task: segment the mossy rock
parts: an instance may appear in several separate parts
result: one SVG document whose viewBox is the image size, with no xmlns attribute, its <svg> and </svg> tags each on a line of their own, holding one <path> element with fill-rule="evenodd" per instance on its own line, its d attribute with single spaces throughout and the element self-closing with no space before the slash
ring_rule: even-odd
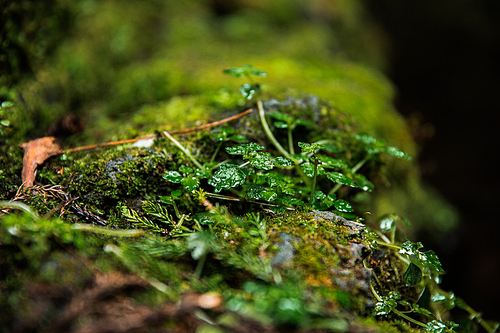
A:
<svg viewBox="0 0 500 333">
<path fill-rule="evenodd" d="M 2 319 L 9 328 L 43 330 L 39 323 L 47 322 L 54 331 L 97 328 L 101 325 L 118 325 L 110 312 L 97 321 L 94 308 L 74 307 L 80 302 L 97 303 L 102 294 L 110 294 L 122 301 L 101 301 L 117 311 L 133 300 L 133 313 L 144 313 L 136 320 L 143 327 L 171 326 L 181 330 L 203 329 L 203 319 L 219 323 L 213 328 L 221 332 L 249 326 L 270 330 L 334 330 L 419 331 L 390 309 L 390 303 L 399 301 L 410 309 L 416 305 L 423 287 L 443 295 L 434 278 L 442 273 L 439 261 L 426 252 L 412 255 L 432 257 L 434 267 L 416 266 L 408 277 L 408 264 L 399 257 L 397 249 L 404 248 L 377 236 L 361 222 L 363 205 L 370 206 L 376 201 L 360 200 L 360 195 L 383 186 L 387 176 L 409 177 L 410 161 L 395 159 L 383 141 L 359 133 L 359 121 L 330 102 L 313 95 L 290 91 L 265 100 L 262 105 L 242 104 L 238 95 L 220 90 L 217 94 L 173 98 L 169 102 L 144 107 L 133 116 L 134 122 L 116 130 L 140 136 L 156 129 L 170 131 L 180 125 L 181 115 L 195 126 L 200 121 L 232 116 L 249 107 L 257 109 L 252 113 L 229 123 L 180 135 L 177 139 L 190 156 L 170 140 L 160 135 L 149 145 L 133 144 L 56 156 L 39 169 L 35 187 L 17 193 L 16 199 L 20 199 L 46 218 L 11 214 L 2 216 L 2 249 L 9 253 L 1 263 L 7 284 L 2 302 L 9 316 Z M 262 106 L 268 112 L 265 118 L 278 142 L 289 148 L 287 130 L 275 120 L 284 117 L 303 120 L 292 132 L 296 153 L 301 152 L 299 142 L 321 142 L 325 145 L 320 157 L 325 170 L 331 167 L 346 185 L 333 192 L 334 184 L 320 170 L 315 194 L 311 196 L 311 182 L 301 177 L 298 169 L 283 166 L 290 162 L 276 158 L 280 153 L 261 126 L 262 119 L 257 112 Z M 228 165 L 247 179 L 218 189 L 213 176 Z M 432 322 L 432 317 L 422 310 L 419 324 L 446 325 Z M 443 304 L 427 302 L 423 308 L 442 311 Z M 289 157 L 307 162 L 311 156 L 297 154 Z M 44 311 L 35 312 L 41 301 L 50 304 Z M 49 296 L 37 296 L 41 287 L 50 289 Z M 248 155 L 251 163 L 247 167 L 238 155 Z M 392 163 L 408 164 L 407 168 L 389 168 Z M 330 207 L 335 211 L 312 211 L 310 206 L 324 209 Z M 365 159 L 364 167 L 356 173 L 355 166 Z M 407 281 L 425 281 L 410 287 Z M 372 312 L 383 315 L 375 322 Z M 193 162 L 192 157 L 202 164 L 202 170 Z M 254 146 L 239 146 L 245 140 Z M 307 175 L 309 169 L 303 165 L 301 169 Z M 356 203 L 352 212 L 348 202 Z M 397 156 L 406 156 L 396 148 Z M 63 219 L 49 218 L 57 214 Z"/>
<path fill-rule="evenodd" d="M 13 34 L 7 37 L 31 58 L 32 76 L 22 77 L 15 52 L 8 55 L 15 71 L 1 77 L 0 99 L 13 102 L 0 110 L 1 149 L 0 192 L 3 207 L 0 228 L 1 326 L 5 331 L 98 331 L 110 326 L 127 330 L 176 330 L 180 332 L 376 331 L 380 332 L 421 331 L 424 323 L 435 332 L 443 332 L 453 324 L 435 320 L 428 310 L 448 316 L 444 309 L 455 306 L 453 294 L 442 291 L 437 284 L 442 271 L 432 253 L 418 251 L 418 244 L 398 244 L 415 230 L 447 231 L 454 227 L 457 219 L 452 209 L 421 181 L 416 162 L 398 159 L 388 154 L 417 157 L 419 152 L 402 118 L 393 107 L 394 88 L 384 75 L 384 40 L 366 14 L 361 2 L 338 0 L 327 3 L 321 0 L 304 2 L 278 1 L 236 1 L 231 5 L 222 1 L 145 2 L 80 1 L 71 7 L 56 1 L 31 26 L 59 27 L 62 19 L 54 9 L 61 5 L 73 24 L 66 32 L 49 36 L 50 46 L 58 40 L 58 47 L 48 51 L 43 38 L 18 39 Z M 322 191 L 311 196 L 312 182 L 297 169 L 258 169 L 285 161 L 262 128 L 257 105 L 236 93 L 240 82 L 222 73 L 223 69 L 250 63 L 269 74 L 260 80 L 266 119 L 278 141 L 290 152 L 287 131 L 270 112 L 278 112 L 307 121 L 293 130 L 293 149 L 300 154 L 298 142 L 327 144 L 320 158 L 346 177 L 321 175 L 314 189 Z M 39 167 L 34 188 L 21 190 L 22 151 L 18 144 L 46 135 L 51 126 L 70 112 L 87 124 L 83 132 L 60 139 L 65 148 L 158 134 L 152 145 L 123 145 L 55 156 Z M 264 147 L 264 154 L 248 156 L 256 172 L 241 175 L 248 182 L 216 192 L 212 175 L 227 164 L 233 172 L 246 161 L 224 150 L 242 143 L 243 138 Z M 174 131 L 233 116 L 251 107 L 255 112 L 230 123 L 175 137 L 208 170 L 203 171 L 169 139 L 161 136 L 162 131 Z M 6 12 L 9 20 L 22 34 L 31 28 L 15 22 L 16 4 Z M 356 186 L 343 185 L 334 191 L 332 179 Z M 411 321 L 404 317 L 398 310 L 413 311 Z M 433 259 L 433 267 L 423 264 L 420 257 Z M 15 214 L 16 210 L 29 210 L 30 214 Z M 414 224 L 409 230 L 403 215 Z"/>
</svg>

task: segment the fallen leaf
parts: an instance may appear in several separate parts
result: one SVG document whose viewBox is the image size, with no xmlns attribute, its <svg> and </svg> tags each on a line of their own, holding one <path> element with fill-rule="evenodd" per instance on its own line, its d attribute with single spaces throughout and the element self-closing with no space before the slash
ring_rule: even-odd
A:
<svg viewBox="0 0 500 333">
<path fill-rule="evenodd" d="M 42 164 L 50 157 L 58 154 L 62 152 L 61 148 L 54 137 L 42 137 L 44 138 L 39 138 L 20 145 L 25 151 L 23 159 L 23 163 L 22 178 L 24 187 L 29 187 L 33 186 L 38 165 Z"/>
</svg>

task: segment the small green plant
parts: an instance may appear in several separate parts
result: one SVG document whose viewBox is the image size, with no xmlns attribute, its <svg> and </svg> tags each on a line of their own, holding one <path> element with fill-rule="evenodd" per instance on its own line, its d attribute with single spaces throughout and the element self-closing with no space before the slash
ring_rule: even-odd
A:
<svg viewBox="0 0 500 333">
<path fill-rule="evenodd" d="M 14 104 L 9 101 L 5 101 L 1 103 L 0 108 L 0 136 L 3 136 L 7 128 L 8 129 L 9 128 L 11 124 L 9 120 L 8 119 L 4 119 L 4 114 L 6 114 L 8 109 L 12 107 Z"/>
<path fill-rule="evenodd" d="M 255 94 L 261 91 L 261 85 L 253 80 L 253 76 L 265 77 L 268 75 L 264 71 L 256 69 L 256 68 L 250 65 L 245 65 L 238 68 L 234 67 L 223 70 L 223 73 L 234 76 L 234 77 L 239 78 L 244 77 L 251 81 L 250 83 L 246 83 L 242 84 L 239 88 L 240 93 L 248 100 L 251 100 Z"/>
<path fill-rule="evenodd" d="M 398 223 L 401 222 L 409 228 L 411 224 L 407 219 L 395 214 L 388 214 L 380 219 L 380 234 L 368 233 L 372 249 L 382 246 L 393 250 L 402 262 L 407 265 L 402 277 L 407 286 L 417 288 L 421 291 L 417 302 L 409 302 L 403 299 L 401 294 L 395 290 L 391 291 L 385 296 L 378 293 L 375 289 L 375 282 L 382 288 L 381 282 L 373 271 L 374 281 L 370 287 L 377 302 L 373 312 L 377 316 L 385 316 L 393 313 L 421 327 L 427 332 L 439 333 L 446 332 L 453 332 L 460 326 L 452 321 L 446 321 L 442 319 L 443 312 L 458 307 L 469 313 L 471 320 L 475 320 L 488 332 L 494 332 L 498 329 L 499 323 L 483 321 L 482 316 L 471 308 L 461 298 L 456 298 L 453 293 L 444 291 L 438 286 L 441 281 L 441 277 L 445 272 L 438 257 L 433 250 L 423 252 L 419 250 L 423 248 L 422 243 L 407 241 L 400 245 L 395 244 L 395 235 Z M 417 314 L 428 319 L 427 323 L 412 318 L 408 314 Z M 390 238 L 386 238 L 385 234 L 389 234 Z"/>
<path fill-rule="evenodd" d="M 144 201 L 142 206 L 145 216 L 140 216 L 138 212 L 123 205 L 121 211 L 126 220 L 130 222 L 133 226 L 162 235 L 167 235 L 172 237 L 185 236 L 194 231 L 183 224 L 190 220 L 189 215 L 180 213 L 175 202 L 179 198 L 182 193 L 181 191 L 175 191 L 169 196 L 160 197 L 160 202 Z M 172 204 L 178 221 L 177 223 L 162 204 Z"/>
<path fill-rule="evenodd" d="M 377 323 L 369 318 L 370 324 L 382 331 L 394 323 L 405 330 L 417 327 L 426 332 L 457 332 L 465 329 L 449 319 L 447 311 L 455 307 L 465 310 L 475 322 L 491 333 L 498 329 L 498 324 L 482 320 L 481 315 L 452 293 L 443 291 L 439 286 L 444 271 L 437 255 L 431 250 L 424 251 L 421 242 L 399 241 L 399 226 L 412 226 L 407 219 L 393 213 L 379 218 L 379 232 L 361 224 L 362 217 L 354 215 L 353 198 L 357 193 L 374 191 L 375 185 L 370 181 L 388 156 L 409 159 L 407 154 L 371 136 L 348 133 L 321 135 L 305 109 L 282 108 L 267 113 L 261 98 L 261 85 L 253 79 L 267 74 L 251 66 L 226 69 L 225 73 L 250 80 L 238 89 L 250 104 L 254 98 L 258 111 L 257 130 L 246 131 L 238 126 L 217 128 L 208 133 L 190 137 L 190 141 L 175 140 L 168 132 L 163 134 L 169 141 L 160 138 L 154 146 L 134 159 L 140 168 L 120 178 L 122 186 L 149 167 L 159 186 L 138 187 L 117 205 L 115 221 L 132 230 L 118 230 L 58 222 L 53 224 L 22 203 L 1 201 L 2 211 L 25 210 L 21 225 L 11 217 L 1 221 L 0 235 L 4 244 L 18 244 L 19 251 L 29 250 L 29 255 L 37 256 L 48 251 L 54 238 L 58 244 L 75 242 L 77 249 L 87 251 L 90 247 L 83 242 L 96 241 L 92 254 L 116 258 L 122 266 L 146 280 L 165 296 L 177 301 L 183 293 L 217 292 L 225 299 L 224 307 L 232 314 L 250 315 L 283 330 L 316 329 L 342 332 L 363 329 L 363 319 L 356 318 L 351 327 L 354 315 L 373 310 Z M 132 205 L 138 194 L 147 194 L 139 208 Z M 154 149 L 161 152 L 155 161 L 148 155 Z M 175 149 L 173 153 L 164 146 L 165 142 Z M 87 233 L 98 234 L 98 237 L 82 237 Z M 54 232 L 39 232 L 41 227 Z M 211 319 L 206 312 L 206 321 L 218 322 Z M 15 256 L 3 256 L 3 262 Z M 366 306 L 374 300 L 375 307 Z"/>
</svg>

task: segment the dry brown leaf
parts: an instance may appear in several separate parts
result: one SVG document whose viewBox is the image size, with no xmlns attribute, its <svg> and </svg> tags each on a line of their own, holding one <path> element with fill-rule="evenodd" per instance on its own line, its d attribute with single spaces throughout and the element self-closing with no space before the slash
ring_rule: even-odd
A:
<svg viewBox="0 0 500 333">
<path fill-rule="evenodd" d="M 54 137 L 42 137 L 20 145 L 25 151 L 23 159 L 23 163 L 22 178 L 24 187 L 29 187 L 33 186 L 38 165 L 42 164 L 50 157 L 59 154 L 62 150 Z"/>
</svg>

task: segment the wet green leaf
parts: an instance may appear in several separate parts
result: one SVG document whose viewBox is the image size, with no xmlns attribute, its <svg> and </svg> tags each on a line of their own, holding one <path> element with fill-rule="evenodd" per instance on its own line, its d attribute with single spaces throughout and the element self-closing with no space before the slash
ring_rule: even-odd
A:
<svg viewBox="0 0 500 333">
<path fill-rule="evenodd" d="M 278 128 L 283 129 L 288 128 L 288 124 L 283 122 L 277 121 L 273 123 L 276 128 Z"/>
<path fill-rule="evenodd" d="M 401 293 L 397 291 L 393 291 L 389 292 L 389 298 L 392 299 L 397 300 L 401 299 Z"/>
<path fill-rule="evenodd" d="M 233 135 L 231 136 L 230 136 L 226 139 L 231 140 L 237 142 L 248 142 L 248 141 L 245 136 L 241 135 Z"/>
<path fill-rule="evenodd" d="M 182 177 L 180 173 L 176 171 L 169 171 L 162 177 L 168 181 L 175 183 L 180 183 L 182 179 Z"/>
<path fill-rule="evenodd" d="M 215 187 L 215 192 L 218 193 L 224 190 L 242 185 L 245 181 L 247 176 L 245 172 L 236 165 L 230 164 L 222 164 L 219 168 L 214 174 L 208 181 L 209 184 Z"/>
<path fill-rule="evenodd" d="M 225 148 L 228 154 L 235 155 L 246 155 L 250 152 L 255 151 L 262 150 L 265 148 L 264 147 L 255 143 L 251 142 L 251 143 L 239 145 L 232 147 L 227 147 Z"/>
<path fill-rule="evenodd" d="M 250 164 L 254 167 L 260 169 L 266 170 L 270 170 L 274 168 L 274 166 L 273 159 L 271 158 L 269 153 L 258 153 L 258 154 L 250 159 Z"/>
<path fill-rule="evenodd" d="M 321 191 L 315 191 L 314 196 L 315 199 L 322 201 L 327 197 L 327 195 Z"/>
<path fill-rule="evenodd" d="M 353 211 L 352 207 L 350 203 L 344 200 L 339 199 L 334 202 L 334 205 L 337 210 L 341 212 L 351 212 Z"/>
<path fill-rule="evenodd" d="M 205 170 L 199 169 L 195 169 L 194 171 L 194 175 L 199 178 L 202 179 L 206 178 L 210 176 L 209 172 L 208 172 Z"/>
<path fill-rule="evenodd" d="M 312 121 L 302 119 L 298 119 L 293 122 L 293 127 L 299 126 L 312 127 L 317 126 L 315 125 L 317 124 Z"/>
<path fill-rule="evenodd" d="M 385 150 L 386 153 L 392 156 L 404 159 L 411 160 L 411 157 L 402 151 L 398 149 L 395 147 L 387 147 Z"/>
<path fill-rule="evenodd" d="M 176 190 L 171 192 L 171 196 L 175 199 L 181 196 L 182 195 L 182 191 L 180 190 Z"/>
<path fill-rule="evenodd" d="M 410 303 L 406 301 L 398 301 L 399 304 L 407 307 L 412 307 L 411 303 Z"/>
<path fill-rule="evenodd" d="M 365 191 L 369 192 L 373 191 L 374 187 L 373 183 L 372 183 L 364 176 L 360 174 L 356 174 L 355 177 L 358 187 Z"/>
<path fill-rule="evenodd" d="M 274 163 L 281 167 L 286 167 L 293 166 L 294 164 L 294 163 L 291 159 L 284 157 L 283 157 L 279 156 L 281 157 L 277 157 L 274 159 Z"/>
<path fill-rule="evenodd" d="M 418 285 L 422 279 L 422 272 L 420 268 L 412 263 L 410 263 L 403 276 L 404 280 L 406 281 L 408 285 L 413 287 L 414 286 Z"/>
<path fill-rule="evenodd" d="M 228 68 L 223 70 L 223 73 L 226 74 L 231 75 L 237 78 L 242 77 L 248 75 L 248 73 L 241 68 L 236 68 L 232 67 L 234 68 Z"/>
<path fill-rule="evenodd" d="M 271 190 L 266 190 L 261 192 L 262 198 L 269 202 L 274 201 L 277 197 L 278 196 L 276 192 Z"/>
<path fill-rule="evenodd" d="M 326 155 L 317 154 L 321 162 L 321 165 L 325 168 L 334 168 L 343 169 L 347 168 L 347 166 L 343 161 L 339 159 L 335 159 Z"/>
<path fill-rule="evenodd" d="M 268 116 L 273 119 L 277 120 L 284 123 L 288 125 L 289 124 L 293 122 L 293 117 L 287 114 L 277 111 L 273 112 L 268 113 Z"/>
<path fill-rule="evenodd" d="M 336 200 L 336 195 L 334 194 L 330 194 L 332 195 L 327 195 L 323 202 L 327 207 L 328 208 L 332 206 Z"/>
<path fill-rule="evenodd" d="M 301 168 L 308 177 L 313 177 L 314 175 L 314 163 L 310 162 L 311 161 L 307 161 L 299 165 Z M 317 169 L 317 175 L 321 175 L 325 173 L 325 171 L 323 167 L 322 166 L 318 166 Z"/>
<path fill-rule="evenodd" d="M 200 181 L 198 178 L 191 176 L 189 176 L 182 179 L 181 184 L 184 186 L 191 192 L 195 190 L 199 187 Z"/>
<path fill-rule="evenodd" d="M 402 254 L 408 255 L 410 261 L 420 268 L 424 274 L 428 274 L 433 271 L 439 274 L 443 274 L 446 272 L 442 269 L 440 261 L 436 254 L 432 250 L 425 252 L 421 252 L 417 250 L 423 247 L 420 242 L 414 243 L 407 240 L 401 247 L 399 253 Z"/>
<path fill-rule="evenodd" d="M 329 179 L 335 183 L 337 183 L 353 187 L 357 187 L 357 185 L 350 179 L 345 175 L 341 173 L 337 172 L 327 172 L 326 174 L 328 178 Z"/>
<path fill-rule="evenodd" d="M 13 106 L 14 104 L 10 101 L 5 101 L 1 103 L 0 107 L 3 108 L 9 108 Z"/>
<path fill-rule="evenodd" d="M 381 220 L 380 223 L 380 229 L 382 233 L 386 233 L 396 228 L 396 220 L 391 216 L 393 215 L 389 215 Z"/>
<path fill-rule="evenodd" d="M 434 317 L 433 313 L 425 308 L 421 307 L 417 304 L 413 304 L 412 311 L 413 309 L 413 312 L 421 314 L 428 317 L 429 318 L 434 318 Z"/>
<path fill-rule="evenodd" d="M 261 70 L 255 68 L 254 66 L 250 65 L 245 65 L 241 67 L 234 67 L 228 68 L 223 70 L 223 73 L 226 74 L 231 75 L 238 78 L 241 77 L 247 77 L 251 75 L 259 76 L 264 77 L 268 74 Z"/>
<path fill-rule="evenodd" d="M 447 327 L 443 321 L 438 320 L 434 320 L 430 322 L 426 324 L 426 325 L 424 328 L 425 332 L 437 333 L 441 333 L 446 331 L 447 329 Z"/>
<path fill-rule="evenodd" d="M 324 145 L 322 145 L 314 143 L 311 144 L 303 142 L 298 142 L 298 145 L 301 149 L 303 153 L 314 153 L 318 150 L 324 148 Z"/>
<path fill-rule="evenodd" d="M 386 315 L 390 313 L 391 313 L 392 309 L 390 305 L 389 305 L 385 302 L 377 302 L 375 306 L 374 311 L 375 315 Z"/>
<path fill-rule="evenodd" d="M 410 241 L 405 241 L 407 242 L 403 243 L 399 252 L 400 254 L 404 254 L 410 256 L 416 256 L 421 253 L 417 250 L 423 247 L 422 243 L 418 242 L 415 243 Z"/>
<path fill-rule="evenodd" d="M 248 189 L 247 196 L 252 199 L 256 200 L 260 200 L 262 197 L 261 192 L 265 190 L 265 187 L 262 185 L 257 185 L 253 184 L 248 187 Z"/>
<path fill-rule="evenodd" d="M 286 182 L 278 178 L 279 177 L 275 174 L 271 174 L 266 177 L 266 182 L 272 187 L 282 187 L 286 186 Z"/>
<path fill-rule="evenodd" d="M 441 274 L 444 274 L 445 272 L 438 257 L 435 253 L 434 251 L 430 250 L 428 251 L 423 253 L 424 257 L 425 257 L 425 261 L 430 269 L 435 271 Z"/>
<path fill-rule="evenodd" d="M 179 168 L 179 171 L 185 175 L 187 175 L 191 173 L 192 171 L 193 173 L 193 168 L 189 167 L 185 165 L 181 165 Z"/>
<path fill-rule="evenodd" d="M 400 297 L 399 293 L 395 292 L 390 292 L 389 296 L 388 297 L 384 296 L 381 297 L 382 301 L 381 302 L 377 302 L 375 306 L 374 311 L 376 315 L 386 315 L 392 312 L 392 309 L 395 309 L 397 306 L 397 301 Z"/>
<path fill-rule="evenodd" d="M 447 298 L 447 296 L 439 293 L 436 293 L 431 296 L 431 300 L 434 302 L 442 302 L 446 300 Z"/>
<path fill-rule="evenodd" d="M 246 84 L 242 84 L 239 89 L 240 93 L 248 100 L 250 100 L 252 99 L 254 94 L 260 91 L 260 85 L 258 84 L 254 84 L 244 83 Z"/>
<path fill-rule="evenodd" d="M 201 224 L 203 225 L 207 225 L 215 223 L 215 219 L 212 213 L 197 213 L 192 216 L 193 219 L 197 221 Z"/>
<path fill-rule="evenodd" d="M 267 75 L 268 74 L 264 72 L 264 71 L 256 69 L 254 69 L 250 71 L 251 74 L 257 76 L 266 77 Z"/>
</svg>

